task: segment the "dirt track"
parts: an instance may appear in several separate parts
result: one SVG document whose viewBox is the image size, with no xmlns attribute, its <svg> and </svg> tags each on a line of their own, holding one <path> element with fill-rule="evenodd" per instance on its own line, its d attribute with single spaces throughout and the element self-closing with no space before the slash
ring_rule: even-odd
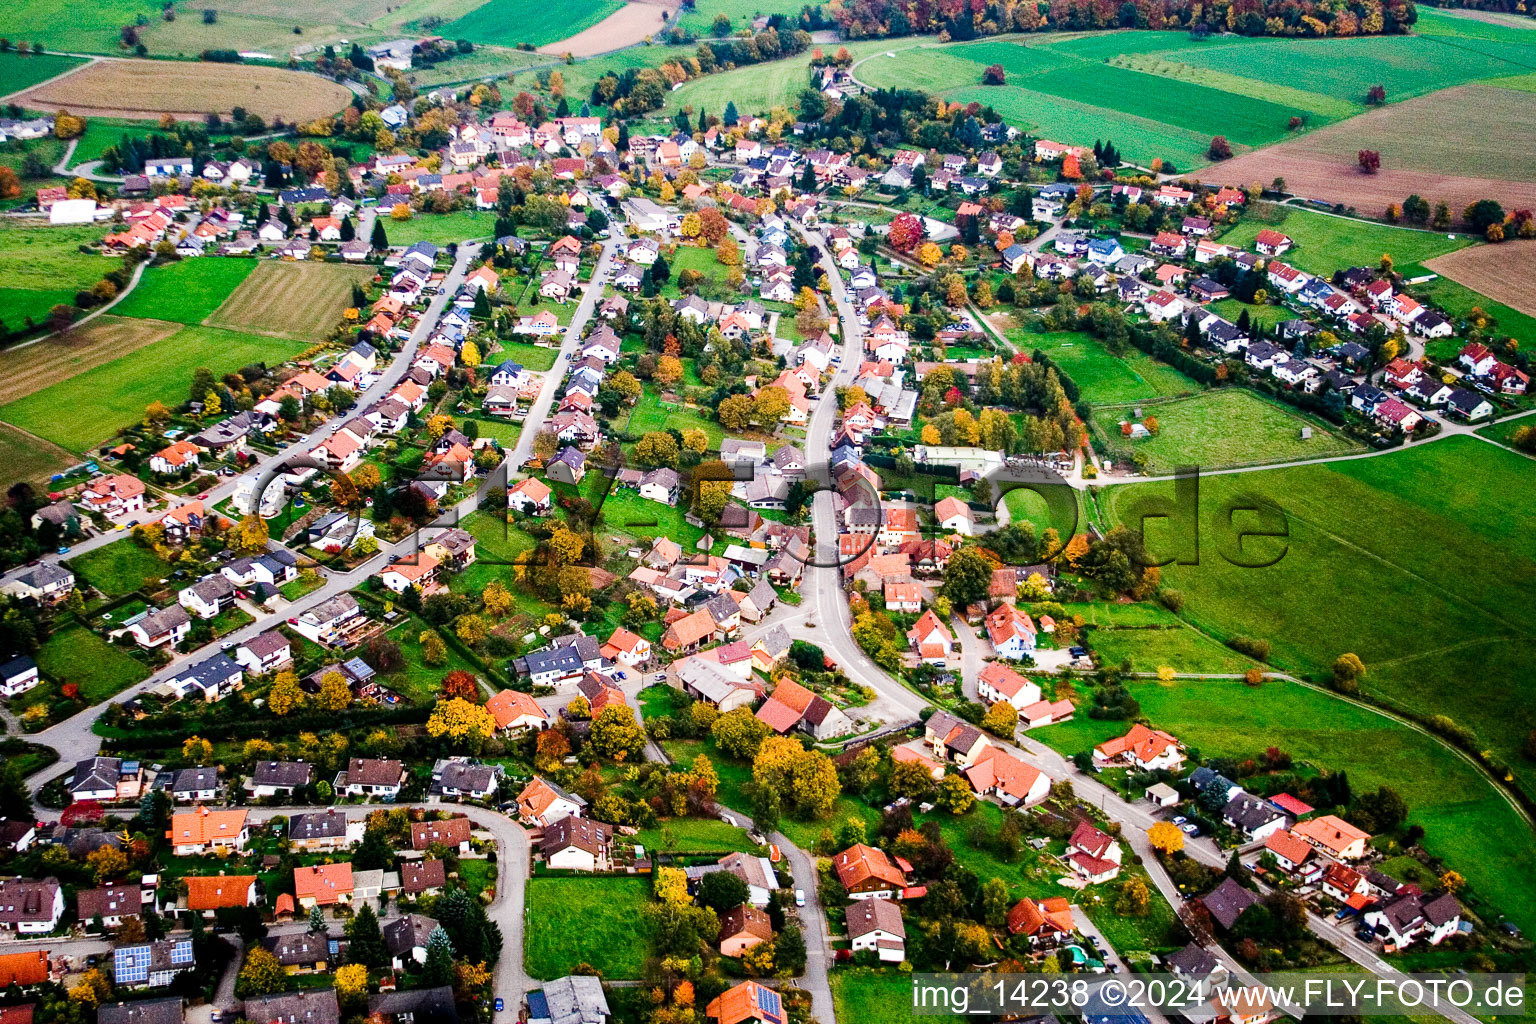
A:
<svg viewBox="0 0 1536 1024">
<path fill-rule="evenodd" d="M 587 57 L 609 52 L 641 42 L 648 36 L 659 34 L 667 26 L 671 13 L 677 9 L 677 3 L 661 2 L 630 2 L 598 23 L 571 37 L 539 48 L 540 52 L 554 54 L 570 53 L 576 57 Z"/>
</svg>

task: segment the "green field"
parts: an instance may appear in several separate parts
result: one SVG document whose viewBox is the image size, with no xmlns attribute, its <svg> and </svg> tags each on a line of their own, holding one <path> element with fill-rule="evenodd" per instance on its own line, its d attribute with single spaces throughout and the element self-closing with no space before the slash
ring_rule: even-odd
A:
<svg viewBox="0 0 1536 1024">
<path fill-rule="evenodd" d="M 67 564 L 80 578 L 110 597 L 116 597 L 138 590 L 152 591 L 159 588 L 159 582 L 173 570 L 171 566 L 157 557 L 152 551 L 133 542 L 107 544 L 70 559 Z"/>
<path fill-rule="evenodd" d="M 597 876 L 593 877 L 533 877 L 527 884 L 527 931 L 525 949 L 525 969 L 535 978 L 550 979 L 570 974 L 578 964 L 586 963 L 600 971 L 605 980 L 639 979 L 646 954 L 647 921 L 641 909 L 650 902 L 650 880 L 636 877 Z"/>
<path fill-rule="evenodd" d="M 1158 604 L 1146 603 L 1126 605 L 1096 603 L 1088 605 L 1068 605 L 1069 613 L 1083 615 L 1088 625 L 1094 627 L 1087 635 L 1088 644 L 1101 655 L 1106 665 L 1117 666 L 1129 661 L 1132 672 L 1156 672 L 1159 667 L 1167 665 L 1182 673 L 1241 673 L 1253 666 L 1254 662 L 1185 622 Z"/>
<path fill-rule="evenodd" d="M 1251 757 L 1271 744 L 1321 768 L 1347 772 L 1355 793 L 1388 784 L 1402 794 L 1409 807 L 1409 820 L 1426 828 L 1425 848 L 1465 875 L 1485 911 L 1502 911 L 1526 929 L 1536 922 L 1536 910 L 1524 895 L 1524 880 L 1536 866 L 1536 845 L 1520 818 L 1477 770 L 1441 744 L 1371 710 L 1295 684 L 1271 681 L 1252 689 L 1237 681 L 1181 681 L 1165 686 L 1150 681 L 1130 684 L 1147 720 L 1200 750 L 1202 756 Z M 1030 736 L 1066 754 L 1075 754 L 1125 730 L 1124 723 L 1079 717 L 1069 722 L 1032 731 Z"/>
<path fill-rule="evenodd" d="M 108 700 L 127 687 L 147 677 L 149 672 L 146 666 L 82 626 L 74 625 L 59 631 L 39 648 L 36 657 L 40 672 L 62 683 L 74 683 L 80 686 L 80 699 L 89 705 Z"/>
<path fill-rule="evenodd" d="M 967 1018 L 958 1015 L 926 1014 L 919 1018 L 914 1016 L 912 975 L 890 968 L 843 967 L 832 970 L 829 974 L 837 1019 L 841 1021 L 870 1022 L 885 1022 L 914 1019 L 937 1024 L 955 1024 Z"/>
<path fill-rule="evenodd" d="M 381 218 L 390 245 L 412 245 L 419 241 L 426 241 L 442 246 L 475 238 L 489 238 L 494 231 L 495 211 L 460 210 L 445 214 L 416 213 L 410 220 L 397 221 L 387 217 Z"/>
<path fill-rule="evenodd" d="M 1258 305 L 1246 304 L 1234 298 L 1226 298 L 1207 304 L 1206 308 L 1234 323 L 1241 317 L 1242 313 L 1246 311 L 1255 327 L 1267 330 L 1272 328 L 1277 324 L 1293 317 L 1294 313 L 1286 307 L 1278 305 Z"/>
<path fill-rule="evenodd" d="M 628 417 L 626 428 L 631 433 L 639 434 L 670 429 L 683 430 L 695 428 L 703 430 L 709 435 L 711 447 L 716 449 L 725 435 L 719 423 L 704 416 L 698 409 L 680 405 L 673 405 L 662 402 L 654 384 L 647 386 Z"/>
<path fill-rule="evenodd" d="M 85 63 L 83 59 L 54 54 L 20 55 L 13 51 L 0 54 L 0 95 L 27 89 L 46 80 L 62 74 Z"/>
<path fill-rule="evenodd" d="M 1210 469 L 1347 454 L 1365 450 L 1360 445 L 1298 416 L 1283 406 L 1245 389 L 1227 388 L 1193 397 L 1144 407 L 1146 416 L 1155 416 L 1160 428 L 1155 436 L 1132 442 L 1121 437 L 1115 416 L 1107 414 L 1095 425 L 1105 436 L 1106 445 L 1119 460 L 1138 452 L 1147 455 L 1149 472 L 1164 475 L 1185 464 Z M 1312 427 L 1312 437 L 1302 440 L 1299 432 L 1303 426 Z"/>
<path fill-rule="evenodd" d="M 1519 785 L 1536 789 L 1536 775 L 1517 751 L 1536 723 L 1530 676 L 1521 656 L 1536 626 L 1528 595 L 1536 585 L 1536 542 L 1524 528 L 1535 470 L 1530 459 L 1471 438 L 1455 437 L 1377 457 L 1330 464 L 1201 478 L 1199 551 L 1192 551 L 1190 523 L 1148 522 L 1148 544 L 1155 555 L 1199 562 L 1164 566 L 1163 583 L 1185 595 L 1183 617 L 1202 631 L 1222 639 L 1243 635 L 1267 638 L 1272 644 L 1271 665 L 1322 680 L 1339 653 L 1356 652 L 1366 665 L 1363 692 L 1419 716 L 1444 714 L 1476 732 L 1478 745 L 1509 765 Z M 1152 511 L 1139 503 L 1171 494 L 1166 483 L 1111 488 L 1103 502 L 1114 521 L 1137 520 Z M 1254 531 L 1284 529 L 1281 538 L 1256 537 Z M 1391 524 L 1411 524 L 1411 544 Z M 1263 514 L 1231 511 L 1240 507 L 1276 510 Z"/>
<path fill-rule="evenodd" d="M 60 448 L 21 432 L 9 424 L 0 423 L 0 487 L 20 481 L 39 483 L 75 463 L 74 457 Z"/>
<path fill-rule="evenodd" d="M 555 0 L 534 5 L 518 0 L 488 0 L 483 4 L 441 28 L 441 34 L 451 39 L 468 39 L 476 43 L 510 46 L 526 43 L 541 46 L 565 39 L 597 23 L 623 6 L 622 0 L 597 0 L 591 3 L 583 3 L 576 0 Z"/>
<path fill-rule="evenodd" d="M 1479 293 L 1447 277 L 1437 276 L 1433 281 L 1411 287 L 1414 293 L 1426 297 L 1436 306 L 1455 316 L 1466 316 L 1476 307 L 1494 319 L 1493 332 L 1513 337 L 1524 347 L 1536 346 L 1536 318 Z M 1446 343 L 1455 339 L 1444 339 Z"/>
<path fill-rule="evenodd" d="M 509 360 L 519 363 L 531 371 L 540 372 L 551 369 L 559 352 L 559 348 L 503 340 L 499 342 L 500 349 L 487 360 L 494 365 Z"/>
<path fill-rule="evenodd" d="M 117 431 L 141 418 L 146 405 L 158 400 L 174 407 L 185 400 L 195 369 L 205 366 L 220 374 L 257 361 L 275 365 L 295 355 L 307 346 L 300 342 L 253 336 L 216 328 L 189 326 L 172 336 L 0 407 L 0 418 L 72 451 L 82 452 L 114 435 Z"/>
<path fill-rule="evenodd" d="M 1121 404 L 1159 397 L 1167 397 L 1198 392 L 1202 387 L 1175 369 L 1135 349 L 1131 349 L 1123 356 L 1116 356 L 1109 352 L 1099 340 L 1084 332 L 1060 332 L 1036 334 L 1015 329 L 1008 332 L 1008 338 L 1022 353 L 1041 351 L 1060 367 L 1080 388 L 1082 398 L 1096 406 Z"/>
<path fill-rule="evenodd" d="M 119 145 L 125 137 L 146 138 L 158 130 L 158 125 L 151 122 L 104 118 L 90 118 L 87 123 L 86 132 L 78 139 L 74 159 L 75 164 L 101 159 L 105 148 Z"/>
<path fill-rule="evenodd" d="M 1377 266 L 1383 254 L 1390 254 L 1398 271 L 1405 272 L 1413 265 L 1472 244 L 1473 238 L 1459 235 L 1452 239 L 1441 233 L 1402 228 L 1269 204 L 1256 204 L 1253 215 L 1235 225 L 1220 238 L 1222 242 L 1250 249 L 1259 231 L 1272 227 L 1291 237 L 1296 245 L 1282 257 L 1285 262 L 1311 273 L 1327 277 L 1336 270 L 1354 266 Z"/>
<path fill-rule="evenodd" d="M 257 266 L 257 260 L 224 258 L 196 258 L 146 269 L 139 283 L 113 310 L 113 314 L 191 324 L 199 324 L 217 309 Z"/>
<path fill-rule="evenodd" d="M 802 0 L 699 0 L 692 10 L 679 10 L 673 23 L 702 36 L 709 33 L 713 21 L 719 14 L 724 14 L 731 19 L 733 29 L 750 28 L 752 19 L 760 15 L 783 14 L 787 17 L 797 15 L 804 5 Z"/>
<path fill-rule="evenodd" d="M 17 329 L 29 315 L 37 323 L 45 319 L 53 305 L 61 303 L 73 304 L 76 290 L 90 287 L 107 271 L 117 265 L 115 261 L 79 252 L 79 245 L 99 242 L 104 232 L 102 228 L 89 225 L 67 226 L 21 226 L 11 222 L 0 222 L 0 261 L 7 269 L 4 285 L 0 287 L 0 321 Z"/>
<path fill-rule="evenodd" d="M 633 838 L 634 843 L 644 846 L 650 854 L 661 852 L 682 852 L 723 853 L 738 851 L 751 851 L 757 848 L 742 829 L 713 818 L 670 818 L 662 821 L 654 827 L 640 830 Z"/>
</svg>

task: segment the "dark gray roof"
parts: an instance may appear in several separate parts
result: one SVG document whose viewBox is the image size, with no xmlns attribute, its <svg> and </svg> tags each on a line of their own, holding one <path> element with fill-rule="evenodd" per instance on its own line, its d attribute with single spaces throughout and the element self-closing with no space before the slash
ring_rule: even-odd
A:
<svg viewBox="0 0 1536 1024">
<path fill-rule="evenodd" d="M 282 650 L 286 647 L 292 647 L 287 637 L 275 630 L 270 630 L 242 643 L 240 647 L 248 651 L 259 659 L 263 659 Z"/>
<path fill-rule="evenodd" d="M 301 933 L 288 933 L 267 938 L 263 943 L 269 951 L 275 955 L 283 966 L 311 965 L 330 961 L 329 939 L 326 934 L 305 931 Z"/>
<path fill-rule="evenodd" d="M 325 811 L 311 812 L 296 814 L 290 819 L 288 832 L 291 841 L 314 840 L 342 837 L 346 836 L 347 820 L 345 812 L 331 809 Z"/>
<path fill-rule="evenodd" d="M 378 1014 L 386 1020 L 402 1024 L 453 1024 L 459 1020 L 456 1008 L 452 988 L 446 987 L 379 993 L 369 997 L 368 1004 L 370 1015 Z"/>
<path fill-rule="evenodd" d="M 394 956 L 407 956 L 417 947 L 425 947 L 432 931 L 437 927 L 437 920 L 418 914 L 407 914 L 386 923 L 382 929 L 387 950 Z"/>
<path fill-rule="evenodd" d="M 1202 901 L 1214 920 L 1224 929 L 1230 929 L 1243 912 L 1259 900 L 1258 896 L 1240 885 L 1233 878 L 1226 878 L 1212 892 L 1202 897 Z"/>
<path fill-rule="evenodd" d="M 103 1005 L 98 1008 L 97 1024 L 180 1024 L 184 1019 L 184 1000 L 179 997 L 125 1002 Z"/>
<path fill-rule="evenodd" d="M 1228 802 L 1223 811 L 1223 817 L 1238 827 L 1249 833 L 1285 816 L 1265 800 L 1244 792 L 1236 795 Z"/>
<path fill-rule="evenodd" d="M 1217 958 L 1209 951 L 1193 942 L 1182 949 L 1166 958 L 1166 963 L 1175 973 L 1199 978 L 1203 978 L 1215 971 L 1219 964 Z"/>
<path fill-rule="evenodd" d="M 308 785 L 313 775 L 312 767 L 304 762 L 272 761 L 260 761 L 255 766 L 252 778 L 254 784 L 275 787 L 294 787 Z"/>
<path fill-rule="evenodd" d="M 264 996 L 247 999 L 241 1016 L 254 1021 L 261 1021 L 265 1024 L 339 1024 L 340 1018 L 339 1008 L 334 988 L 327 988 Z"/>
<path fill-rule="evenodd" d="M 200 766 L 176 771 L 171 787 L 173 793 L 192 792 L 218 788 L 219 783 L 217 768 L 212 766 Z"/>
</svg>

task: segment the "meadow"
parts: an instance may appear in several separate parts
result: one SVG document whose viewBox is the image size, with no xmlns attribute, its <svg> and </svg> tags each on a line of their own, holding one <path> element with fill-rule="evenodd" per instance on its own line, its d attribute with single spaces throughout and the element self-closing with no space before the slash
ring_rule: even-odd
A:
<svg viewBox="0 0 1536 1024">
<path fill-rule="evenodd" d="M 1282 405 L 1245 389 L 1227 388 L 1192 397 L 1144 407 L 1143 413 L 1156 418 L 1159 428 L 1154 436 L 1131 442 L 1120 437 L 1116 415 L 1107 414 L 1094 424 L 1105 436 L 1105 444 L 1119 461 L 1134 453 L 1146 455 L 1148 472 L 1164 475 L 1183 465 L 1195 465 L 1205 469 L 1226 468 L 1276 461 L 1323 457 L 1364 451 L 1364 447 L 1294 413 Z M 1301 428 L 1311 426 L 1312 437 L 1301 439 Z"/>
<path fill-rule="evenodd" d="M 1189 562 L 1164 566 L 1163 583 L 1184 595 L 1183 617 L 1201 631 L 1224 640 L 1243 634 L 1271 640 L 1270 665 L 1295 674 L 1325 680 L 1334 659 L 1343 652 L 1357 653 L 1368 669 L 1360 685 L 1367 695 L 1421 717 L 1443 714 L 1476 732 L 1478 745 L 1510 765 L 1517 783 L 1531 790 L 1536 779 L 1517 751 L 1536 724 L 1536 705 L 1520 655 L 1536 626 L 1527 596 L 1536 585 L 1536 542 L 1524 528 L 1535 469 L 1529 459 L 1471 438 L 1453 437 L 1386 455 L 1338 463 L 1203 477 L 1199 483 L 1199 541 L 1187 514 L 1146 524 L 1152 553 Z M 1167 483 L 1110 488 L 1103 500 L 1112 521 L 1140 521 L 1146 501 L 1172 496 Z M 1412 544 L 1391 526 L 1412 523 Z"/>
<path fill-rule="evenodd" d="M 690 10 L 675 11 L 674 23 L 703 36 L 709 33 L 714 19 L 723 13 L 732 20 L 732 29 L 750 28 L 752 19 L 761 15 L 783 14 L 788 18 L 797 15 L 804 5 L 803 0 L 701 0 Z"/>
<path fill-rule="evenodd" d="M 389 218 L 382 218 L 390 245 L 410 245 L 422 240 L 442 246 L 452 243 L 459 243 L 471 238 L 489 238 L 494 231 L 495 211 L 473 211 L 466 210 L 443 214 L 416 214 L 407 220 L 399 221 Z"/>
<path fill-rule="evenodd" d="M 519 0 L 488 0 L 469 12 L 441 27 L 440 33 L 450 39 L 464 38 L 476 43 L 510 46 L 526 43 L 539 46 L 557 42 L 597 23 L 623 6 L 623 0 L 598 0 L 589 4 L 572 0 L 552 0 L 532 5 Z"/>
<path fill-rule="evenodd" d="M 109 597 L 119 597 L 141 589 L 149 593 L 158 589 L 160 581 L 172 571 L 171 566 L 157 557 L 151 550 L 130 541 L 105 545 L 69 559 L 67 565 L 80 578 Z"/>
<path fill-rule="evenodd" d="M 254 336 L 212 327 L 189 326 L 165 338 L 0 407 L 0 418 L 72 451 L 83 452 L 113 436 L 118 430 L 142 418 L 146 405 L 157 400 L 173 406 L 184 401 L 196 367 L 210 367 L 217 375 L 254 362 L 279 363 L 301 352 L 305 343 Z"/>
<path fill-rule="evenodd" d="M 1037 334 L 1016 329 L 1006 332 L 1009 339 L 1022 353 L 1042 352 L 1061 368 L 1080 388 L 1082 398 L 1096 407 L 1199 392 L 1202 387 L 1175 369 L 1135 349 L 1122 356 L 1111 354 L 1097 338 L 1082 332 L 1054 332 Z"/>
<path fill-rule="evenodd" d="M 113 310 L 114 315 L 190 324 L 202 323 L 259 267 L 257 260 L 238 258 L 195 258 L 146 269 L 138 284 Z"/>
<path fill-rule="evenodd" d="M 907 1019 L 912 1016 L 913 984 L 911 974 L 892 968 L 840 967 L 829 973 L 837 1019 L 851 1021 L 893 1021 Z M 920 1019 L 938 1024 L 955 1024 L 968 1018 L 958 1015 L 926 1014 Z"/>
<path fill-rule="evenodd" d="M 12 425 L 0 422 L 0 488 L 8 488 L 11 484 L 21 481 L 39 483 L 74 464 L 76 460 L 72 454 L 50 443 L 23 433 Z"/>
<path fill-rule="evenodd" d="M 1284 262 L 1314 274 L 1329 277 L 1336 270 L 1356 266 L 1376 266 L 1384 254 L 1390 254 L 1398 271 L 1403 272 L 1434 257 L 1463 248 L 1473 243 L 1473 238 L 1461 235 L 1448 239 L 1446 234 L 1349 219 L 1312 211 L 1257 203 L 1253 214 L 1241 221 L 1220 237 L 1224 243 L 1250 249 L 1258 232 L 1271 227 L 1290 236 L 1296 245 L 1282 257 Z"/>
<path fill-rule="evenodd" d="M 127 687 L 147 677 L 150 673 L 145 665 L 82 626 L 73 625 L 56 632 L 37 651 L 37 660 L 40 671 L 60 683 L 76 683 L 80 688 L 80 699 L 87 704 L 99 703 L 110 699 Z M 31 694 L 45 689 L 41 686 Z"/>
<path fill-rule="evenodd" d="M 21 55 L 13 51 L 0 54 L 0 95 L 29 88 L 52 77 L 62 74 L 84 63 L 83 59 L 54 54 L 33 54 Z"/>
<path fill-rule="evenodd" d="M 150 320 L 126 319 L 107 314 L 48 338 L 0 353 L 0 402 L 8 402 L 36 392 L 174 334 L 178 328 L 176 324 Z"/>
<path fill-rule="evenodd" d="M 1168 730 L 1205 757 L 1251 758 L 1271 744 L 1321 769 L 1346 772 L 1356 793 L 1387 785 L 1398 791 L 1409 805 L 1409 820 L 1426 828 L 1424 847 L 1464 874 L 1473 889 L 1475 910 L 1504 913 L 1527 929 L 1536 923 L 1536 911 L 1525 897 L 1523 881 L 1536 866 L 1536 845 L 1522 820 L 1486 778 L 1460 756 L 1437 741 L 1371 709 L 1298 684 L 1270 681 L 1253 689 L 1236 680 L 1182 680 L 1166 685 L 1148 681 L 1129 684 L 1147 720 L 1155 727 Z M 1078 717 L 1070 722 L 1031 731 L 1029 736 L 1067 755 L 1075 754 L 1124 731 L 1125 723 Z"/>
<path fill-rule="evenodd" d="M 311 341 L 321 340 L 340 320 L 352 299 L 351 284 L 364 282 L 374 274 L 373 268 L 307 261 L 299 263 L 263 261 L 247 272 L 243 280 L 206 318 L 208 324 L 245 332 Z M 224 272 L 234 278 L 234 271 L 210 273 L 213 278 Z"/>
<path fill-rule="evenodd" d="M 79 245 L 100 242 L 102 229 L 89 225 L 67 226 L 32 226 L 15 222 L 0 223 L 0 261 L 7 269 L 4 287 L 0 287 L 0 321 L 12 329 L 20 329 L 28 317 L 40 324 L 55 304 L 73 304 L 76 291 L 93 285 L 116 262 L 79 252 Z"/>
<path fill-rule="evenodd" d="M 550 979 L 570 974 L 578 964 L 588 963 L 609 980 L 638 979 L 646 953 L 649 924 L 641 909 L 650 902 L 650 884 L 647 878 L 615 876 L 592 877 L 533 877 L 527 884 L 527 930 L 524 954 L 526 970 L 535 978 Z"/>
</svg>

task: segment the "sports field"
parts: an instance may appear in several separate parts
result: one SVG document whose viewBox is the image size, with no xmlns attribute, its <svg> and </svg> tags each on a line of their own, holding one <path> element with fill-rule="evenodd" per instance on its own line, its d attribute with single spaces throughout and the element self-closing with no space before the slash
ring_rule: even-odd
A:
<svg viewBox="0 0 1536 1024">
<path fill-rule="evenodd" d="M 257 260 L 229 258 L 195 258 L 166 265 L 147 268 L 138 284 L 113 310 L 114 314 L 188 324 L 200 323 L 224 302 L 258 266 Z"/>
<path fill-rule="evenodd" d="M 157 321 L 143 321 L 158 330 L 172 329 L 170 336 L 1 406 L 0 418 L 74 452 L 81 452 L 112 437 L 119 429 L 141 418 L 145 407 L 155 400 L 174 406 L 184 401 L 195 369 L 206 366 L 219 375 L 253 362 L 280 363 L 308 347 L 304 342 L 255 336 L 212 327 L 164 325 Z"/>
<path fill-rule="evenodd" d="M 101 61 L 21 94 L 14 101 L 39 110 L 68 109 L 77 115 L 151 119 L 165 113 L 198 118 L 211 111 L 226 116 L 236 105 L 269 120 L 277 116 L 290 121 L 305 121 L 337 112 L 352 96 L 346 88 L 318 76 L 280 68 L 204 62 L 115 60 Z"/>
<path fill-rule="evenodd" d="M 13 329 L 20 329 L 28 316 L 39 323 L 46 319 L 53 305 L 62 303 L 73 304 L 76 291 L 90 286 L 116 265 L 113 261 L 78 252 L 81 244 L 99 242 L 103 232 L 100 228 L 89 225 L 69 226 L 27 226 L 24 222 L 0 221 L 0 264 L 6 267 L 4 282 L 0 289 L 0 321 Z"/>
<path fill-rule="evenodd" d="M 1079 386 L 1082 398 L 1096 406 L 1122 404 L 1153 398 L 1196 393 L 1202 387 L 1174 369 L 1133 348 L 1122 357 L 1111 354 L 1097 338 L 1083 332 L 1060 332 L 1035 334 L 1015 329 L 1008 332 L 1009 340 L 1023 353 L 1043 352 Z"/>
<path fill-rule="evenodd" d="M 598 0 L 588 3 L 577 0 L 548 0 L 532 5 L 522 0 L 488 0 L 470 12 L 441 27 L 440 33 L 450 39 L 464 38 L 473 42 L 509 46 L 526 43 L 541 46 L 559 41 L 603 20 L 623 6 L 623 0 Z"/>
<path fill-rule="evenodd" d="M 366 281 L 375 272 L 370 268 L 313 262 L 291 263 L 267 261 L 258 264 L 231 294 L 208 315 L 206 324 L 257 334 L 311 341 L 321 340 L 327 332 L 339 322 L 351 299 L 351 283 Z"/>
<path fill-rule="evenodd" d="M 1207 470 L 1272 462 L 1325 457 L 1362 451 L 1364 447 L 1295 414 L 1283 406 L 1245 389 L 1226 388 L 1184 399 L 1145 406 L 1142 412 L 1157 419 L 1159 429 L 1155 436 L 1135 441 L 1123 440 L 1116 425 L 1119 418 L 1130 419 L 1131 409 L 1106 412 L 1095 424 L 1116 461 L 1128 459 L 1132 454 L 1144 454 L 1149 458 L 1148 471 L 1154 474 L 1171 474 L 1178 466 L 1195 465 Z M 1312 436 L 1302 440 L 1300 429 L 1311 426 Z"/>
<path fill-rule="evenodd" d="M 1184 618 L 1217 637 L 1264 636 L 1273 642 L 1273 665 L 1322 678 L 1337 655 L 1352 650 L 1367 664 L 1364 691 L 1420 715 L 1445 714 L 1476 731 L 1479 744 L 1493 751 L 1528 789 L 1536 789 L 1536 774 L 1517 752 L 1536 722 L 1532 680 L 1519 655 L 1536 631 L 1536 615 L 1526 597 L 1536 585 L 1536 541 L 1525 528 L 1536 463 L 1473 438 L 1451 437 L 1404 451 L 1344 462 L 1201 478 L 1198 564 L 1165 566 L 1163 582 L 1185 594 Z M 1102 504 L 1113 520 L 1136 519 L 1139 501 L 1172 493 L 1166 484 L 1113 487 Z M 1190 556 L 1189 528 L 1160 521 L 1149 527 L 1149 543 L 1155 553 Z M 1277 508 L 1283 517 L 1242 512 L 1231 518 L 1232 507 Z M 1280 540 L 1252 535 L 1260 528 L 1285 530 Z M 1395 523 L 1412 523 L 1412 541 L 1406 544 Z M 1251 531 L 1240 549 L 1236 531 Z M 1242 566 L 1276 559 L 1263 569 Z"/>
</svg>

